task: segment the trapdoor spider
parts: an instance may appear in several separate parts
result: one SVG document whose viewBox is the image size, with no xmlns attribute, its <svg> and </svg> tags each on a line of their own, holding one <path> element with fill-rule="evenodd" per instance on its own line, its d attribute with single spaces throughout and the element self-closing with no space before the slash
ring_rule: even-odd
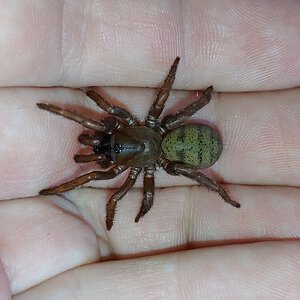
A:
<svg viewBox="0 0 300 300">
<path fill-rule="evenodd" d="M 208 87 L 199 98 L 175 114 L 164 117 L 160 123 L 158 119 L 162 112 L 174 81 L 177 68 L 180 58 L 177 56 L 162 86 L 159 90 L 156 99 L 150 109 L 144 125 L 139 124 L 135 117 L 131 113 L 124 109 L 109 103 L 98 94 L 91 90 L 86 94 L 101 108 L 111 116 L 99 122 L 88 118 L 70 110 L 61 108 L 51 104 L 37 103 L 38 108 L 57 114 L 81 124 L 87 128 L 93 130 L 93 135 L 81 134 L 78 141 L 84 145 L 92 147 L 93 153 L 89 155 L 75 155 L 74 160 L 78 163 L 97 162 L 103 170 L 90 172 L 60 185 L 39 191 L 41 195 L 59 194 L 76 188 L 93 180 L 107 180 L 115 177 L 130 168 L 129 174 L 123 185 L 115 192 L 106 205 L 106 226 L 109 231 L 112 227 L 117 203 L 133 186 L 142 169 L 144 173 L 144 194 L 141 207 L 135 219 L 135 223 L 150 210 L 153 204 L 155 186 L 154 181 L 154 173 L 157 165 L 161 167 L 170 175 L 182 175 L 196 181 L 210 190 L 217 192 L 224 201 L 238 208 L 240 204 L 232 200 L 223 187 L 203 174 L 199 170 L 213 165 L 220 156 L 222 149 L 222 142 L 216 131 L 206 125 L 196 124 L 184 125 L 185 121 L 203 107 L 208 104 L 211 98 L 212 86 Z"/>
</svg>

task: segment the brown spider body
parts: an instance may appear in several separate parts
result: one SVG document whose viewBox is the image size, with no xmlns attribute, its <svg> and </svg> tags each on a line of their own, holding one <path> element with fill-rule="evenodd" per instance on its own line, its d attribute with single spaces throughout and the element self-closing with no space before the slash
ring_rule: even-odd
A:
<svg viewBox="0 0 300 300">
<path fill-rule="evenodd" d="M 95 161 L 105 170 L 89 172 L 61 185 L 39 191 L 43 195 L 59 194 L 73 189 L 93 180 L 108 180 L 117 176 L 129 167 L 130 171 L 126 181 L 114 194 L 109 200 L 106 207 L 106 225 L 108 230 L 112 228 L 117 203 L 133 186 L 143 168 L 144 174 L 144 196 L 140 210 L 135 219 L 135 223 L 150 210 L 153 204 L 155 186 L 154 181 L 154 173 L 157 165 L 165 169 L 168 174 L 177 176 L 182 175 L 196 181 L 210 190 L 217 192 L 226 202 L 236 207 L 240 207 L 240 204 L 232 200 L 222 186 L 200 172 L 199 169 L 206 168 L 215 163 L 222 151 L 222 142 L 216 131 L 206 125 L 196 124 L 184 125 L 185 121 L 209 102 L 211 98 L 212 87 L 207 88 L 201 96 L 183 109 L 172 115 L 167 115 L 160 123 L 158 119 L 162 112 L 174 81 L 179 60 L 177 56 L 163 85 L 159 91 L 155 101 L 150 109 L 144 125 L 139 125 L 135 118 L 126 110 L 111 104 L 94 91 L 90 91 L 86 94 L 102 109 L 109 113 L 111 117 L 105 119 L 100 122 L 93 120 L 66 109 L 61 108 L 51 104 L 39 103 L 37 104 L 40 109 L 46 110 L 77 122 L 94 131 L 93 135 L 81 134 L 78 139 L 82 144 L 92 147 L 94 153 L 87 155 L 75 155 L 74 160 L 79 163 L 84 163 Z"/>
<path fill-rule="evenodd" d="M 137 126 L 135 127 L 127 127 L 116 131 L 114 141 L 113 147 L 113 151 L 115 156 L 115 162 L 129 167 L 147 167 L 153 165 L 160 158 L 161 154 L 161 136 L 152 129 L 148 127 L 142 126 Z"/>
</svg>

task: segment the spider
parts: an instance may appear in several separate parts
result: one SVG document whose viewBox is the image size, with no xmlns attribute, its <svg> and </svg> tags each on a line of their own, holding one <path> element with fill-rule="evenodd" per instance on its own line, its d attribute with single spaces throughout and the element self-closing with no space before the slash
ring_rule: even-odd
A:
<svg viewBox="0 0 300 300">
<path fill-rule="evenodd" d="M 213 86 L 209 87 L 193 102 L 173 115 L 166 115 L 160 123 L 159 118 L 163 110 L 173 84 L 180 58 L 176 57 L 166 78 L 163 85 L 158 91 L 156 98 L 143 125 L 141 125 L 131 113 L 120 107 L 111 104 L 98 94 L 91 90 L 87 92 L 87 96 L 93 100 L 100 108 L 107 112 L 110 116 L 100 121 L 96 121 L 72 111 L 47 103 L 37 103 L 38 108 L 57 114 L 74 121 L 93 131 L 92 134 L 81 134 L 78 139 L 81 144 L 92 147 L 94 153 L 87 155 L 75 155 L 74 160 L 78 163 L 97 162 L 102 170 L 90 172 L 63 184 L 39 191 L 40 195 L 48 195 L 59 194 L 74 189 L 94 180 L 106 180 L 114 178 L 130 167 L 130 172 L 124 184 L 111 196 L 106 206 L 106 226 L 108 231 L 112 228 L 117 204 L 133 186 L 142 169 L 144 173 L 143 186 L 143 198 L 141 206 L 135 219 L 136 223 L 150 210 L 153 204 L 155 188 L 154 175 L 157 165 L 165 170 L 168 174 L 177 176 L 182 175 L 196 181 L 210 190 L 218 193 L 223 200 L 235 207 L 239 208 L 240 204 L 230 198 L 228 194 L 222 186 L 199 171 L 199 169 L 208 168 L 216 162 L 222 152 L 222 142 L 220 137 L 214 129 L 202 124 L 184 124 L 187 119 L 210 102 Z"/>
</svg>

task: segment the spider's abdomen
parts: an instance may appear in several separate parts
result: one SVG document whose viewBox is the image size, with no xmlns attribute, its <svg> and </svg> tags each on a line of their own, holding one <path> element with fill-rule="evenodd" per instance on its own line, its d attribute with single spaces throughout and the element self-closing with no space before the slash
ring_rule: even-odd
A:
<svg viewBox="0 0 300 300">
<path fill-rule="evenodd" d="M 193 124 L 189 125 L 186 125 L 179 127 L 172 131 L 166 134 L 162 141 L 161 147 L 166 158 L 172 161 L 178 161 L 192 165 L 201 168 L 208 168 L 216 162 L 222 151 L 222 142 L 220 137 L 214 129 L 206 125 L 200 124 Z"/>
</svg>

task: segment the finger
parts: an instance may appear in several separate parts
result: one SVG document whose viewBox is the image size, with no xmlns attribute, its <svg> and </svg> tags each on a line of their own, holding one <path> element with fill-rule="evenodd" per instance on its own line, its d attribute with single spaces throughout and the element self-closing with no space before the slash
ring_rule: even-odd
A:
<svg viewBox="0 0 300 300">
<path fill-rule="evenodd" d="M 37 188 L 43 182 L 48 182 L 49 176 L 48 172 L 50 171 L 52 178 L 68 177 L 68 170 L 73 175 L 78 165 L 73 164 L 74 149 L 78 150 L 79 144 L 76 143 L 78 135 L 82 132 L 82 127 L 73 122 L 64 123 L 64 118 L 57 118 L 54 122 L 48 122 L 50 113 L 45 113 L 37 107 L 36 103 L 44 99 L 53 101 L 58 98 L 61 103 L 69 101 L 76 105 L 82 97 L 82 93 L 70 92 L 66 89 L 41 90 L 25 89 L 16 90 L 12 89 L 0 89 L 1 106 L 0 117 L 1 126 L 0 183 L 1 199 L 15 198 L 34 195 L 38 192 Z"/>
<path fill-rule="evenodd" d="M 60 200 L 56 203 L 57 199 L 53 198 L 53 203 L 49 199 L 41 198 L 37 199 L 29 198 L 9 201 L 1 201 L 0 206 L 0 251 L 1 255 L 0 268 L 0 286 L 4 286 L 5 282 L 3 278 L 7 277 L 10 283 L 10 291 L 14 294 L 25 290 L 49 278 L 81 264 L 85 264 L 99 260 L 99 254 L 97 240 L 93 231 L 84 221 L 79 219 L 76 209 L 70 202 Z M 1 288 L 0 294 L 6 290 Z M 69 213 L 63 210 L 67 208 Z"/>
<path fill-rule="evenodd" d="M 240 299 L 246 295 L 251 299 L 261 298 L 270 299 L 278 295 L 282 298 L 291 299 L 300 292 L 300 282 L 298 274 L 300 265 L 299 242 L 271 242 L 267 243 L 261 243 L 209 248 L 191 251 L 185 251 L 164 255 L 128 260 L 84 266 L 60 275 L 15 297 L 14 300 L 31 299 L 39 299 L 42 294 L 44 299 L 61 299 L 76 298 L 93 300 L 101 298 L 106 299 L 189 299 Z M 80 281 L 80 288 L 77 286 Z"/>
<path fill-rule="evenodd" d="M 300 160 L 299 156 L 300 142 L 300 107 L 299 103 L 300 89 L 292 89 L 291 90 L 257 93 L 213 93 L 211 102 L 188 120 L 187 123 L 205 123 L 215 128 L 221 135 L 223 142 L 223 151 L 217 163 L 211 167 L 212 172 L 207 172 L 211 176 L 215 176 L 220 181 L 243 184 L 278 185 L 288 185 L 299 186 L 300 178 Z M 154 99 L 155 91 L 146 89 L 106 88 L 103 93 L 107 96 L 117 99 L 142 121 L 145 117 L 148 110 Z M 195 99 L 199 93 L 173 92 L 167 103 L 163 116 L 174 113 Z M 166 176 L 164 171 L 156 173 L 158 186 L 162 186 L 178 184 L 184 185 L 191 181 L 178 177 Z"/>
<path fill-rule="evenodd" d="M 81 126 L 71 121 L 38 109 L 35 102 L 40 102 L 44 99 L 48 102 L 72 109 L 97 120 L 101 119 L 105 116 L 89 101 L 85 97 L 83 93 L 64 89 L 42 89 L 38 90 L 26 89 L 5 89 L 0 91 L 0 99 L 5 103 L 0 113 L 1 127 L 1 149 L 0 162 L 1 166 L 0 187 L 2 199 L 21 197 L 35 195 L 42 189 L 65 182 L 90 171 L 100 169 L 96 164 L 78 164 L 74 162 L 73 155 L 91 151 L 91 148 L 81 148 L 77 138 L 83 130 Z M 215 126 L 221 133 L 223 140 L 223 152 L 219 160 L 211 169 L 216 175 L 216 179 L 228 182 L 244 184 L 299 185 L 300 175 L 298 171 L 300 167 L 299 151 L 300 147 L 299 124 L 300 108 L 298 104 L 300 89 L 281 91 L 281 92 L 237 94 L 214 94 L 212 102 L 192 118 L 191 122 L 203 122 Z M 153 100 L 156 91 L 141 89 L 109 89 L 109 93 L 122 101 L 125 108 L 130 107 L 131 111 L 141 119 L 145 117 L 148 108 Z M 195 183 L 181 177 L 167 176 L 163 170 L 156 172 L 156 186 L 184 185 Z M 173 112 L 190 100 L 190 95 L 179 93 L 173 93 L 169 101 L 165 114 Z M 119 177 L 115 180 L 102 182 L 97 182 L 92 186 L 111 187 L 117 187 L 124 181 L 123 177 Z M 142 183 L 140 178 L 135 186 L 141 187 Z M 208 172 L 209 177 L 214 175 Z M 87 101 L 84 107 L 83 102 Z"/>
<path fill-rule="evenodd" d="M 5 12 L 5 18 L 1 18 L 1 30 L 5 39 L 0 52 L 1 75 L 0 80 L 2 86 L 80 86 L 101 85 L 124 86 L 155 86 L 163 80 L 166 72 L 177 55 L 182 57 L 174 87 L 189 89 L 203 88 L 213 84 L 219 91 L 268 90 L 299 86 L 300 70 L 299 50 L 300 19 L 299 21 L 300 5 L 299 1 L 264 1 L 263 6 L 259 1 L 257 5 L 245 1 L 185 1 L 181 3 L 171 1 L 161 6 L 161 1 L 137 1 L 110 3 L 99 0 L 79 2 L 44 2 L 37 5 L 35 1 L 20 4 L 12 1 L 4 3 L 1 11 Z"/>
<path fill-rule="evenodd" d="M 5 271 L 5 267 L 3 265 L 1 261 L 0 262 L 0 299 L 6 300 L 11 299 L 11 295 L 10 284 L 9 280 Z"/>
<path fill-rule="evenodd" d="M 251 187 L 227 185 L 226 187 L 232 198 L 241 204 L 240 210 L 227 204 L 215 193 L 208 191 L 202 187 L 184 187 L 156 189 L 153 207 L 137 224 L 134 220 L 142 202 L 142 189 L 136 189 L 129 192 L 118 204 L 113 227 L 109 232 L 109 242 L 114 255 L 118 258 L 135 257 L 136 255 L 168 252 L 173 248 L 186 249 L 214 245 L 220 245 L 295 238 L 300 238 L 300 222 L 298 217 L 300 212 L 300 206 L 299 202 L 300 192 L 299 188 L 281 187 Z M 69 193 L 66 195 L 87 218 L 87 222 L 93 227 L 98 236 L 106 237 L 105 218 L 105 206 L 112 192 L 100 189 L 81 189 Z M 102 253 L 101 247 L 107 247 L 100 244 L 100 252 Z M 120 238 L 126 236 L 126 239 Z"/>
<path fill-rule="evenodd" d="M 108 234 L 105 225 L 105 205 L 109 196 L 107 191 L 92 189 L 81 189 L 66 195 L 72 202 L 58 197 L 41 197 L 7 201 L 2 201 L 0 205 L 0 245 L 1 262 L 5 267 L 5 273 L 0 273 L 0 279 L 7 276 L 11 284 L 10 289 L 15 293 L 23 291 L 65 271 L 81 265 L 101 260 L 122 259 L 165 253 L 176 250 L 183 250 L 202 247 L 275 240 L 297 239 L 300 235 L 299 207 L 299 188 L 264 188 L 228 186 L 232 196 L 241 203 L 242 207 L 238 210 L 227 205 L 215 194 L 198 187 L 172 188 L 157 190 L 153 207 L 138 223 L 133 222 L 142 199 L 142 190 L 133 190 L 119 203 L 114 225 Z"/>
</svg>

